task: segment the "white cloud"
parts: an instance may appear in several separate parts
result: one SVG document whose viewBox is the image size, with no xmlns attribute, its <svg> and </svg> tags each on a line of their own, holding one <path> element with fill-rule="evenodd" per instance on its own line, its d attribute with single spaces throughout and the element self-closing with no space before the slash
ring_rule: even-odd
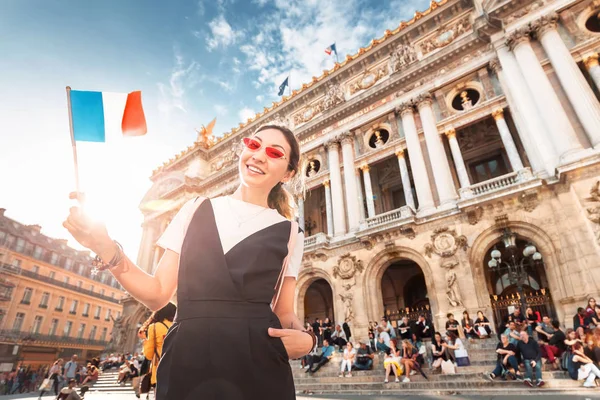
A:
<svg viewBox="0 0 600 400">
<path fill-rule="evenodd" d="M 205 9 L 204 0 L 198 0 L 197 5 L 197 13 L 199 16 L 203 16 L 205 13 Z"/>
<path fill-rule="evenodd" d="M 216 82 L 226 91 L 228 92 L 232 92 L 233 91 L 233 87 L 229 82 L 225 81 L 218 80 L 220 81 Z"/>
<path fill-rule="evenodd" d="M 241 121 L 245 123 L 249 118 L 253 118 L 254 117 L 256 113 L 254 111 L 247 107 L 243 107 L 239 112 L 239 117 Z"/>
<path fill-rule="evenodd" d="M 257 95 L 256 98 L 257 102 L 262 103 L 264 100 L 264 95 Z"/>
<path fill-rule="evenodd" d="M 252 2 L 260 7 L 264 7 L 269 1 L 270 0 L 253 0 Z"/>
<path fill-rule="evenodd" d="M 241 45 L 240 49 L 246 57 L 246 63 L 249 69 L 257 72 L 254 82 L 255 87 L 259 88 L 269 86 L 268 92 L 275 91 L 289 73 L 292 90 L 300 87 L 302 83 L 310 82 L 313 76 L 320 76 L 324 69 L 333 68 L 335 57 L 326 55 L 324 49 L 336 41 L 340 62 L 348 54 L 353 54 L 361 47 L 368 45 L 371 39 L 382 36 L 385 29 L 395 29 L 401 21 L 411 19 L 416 10 L 425 10 L 429 5 L 430 0 L 392 0 L 390 5 L 380 9 L 365 7 L 364 0 L 332 0 L 325 2 L 314 0 L 273 0 L 276 11 L 261 19 L 257 33 Z"/>
<path fill-rule="evenodd" d="M 229 46 L 235 43 L 238 38 L 242 35 L 242 31 L 235 31 L 227 21 L 223 15 L 221 15 L 209 22 L 209 27 L 211 31 L 211 36 L 207 37 L 206 41 L 208 50 L 211 51 L 216 48 Z"/>
<path fill-rule="evenodd" d="M 187 112 L 185 95 L 187 91 L 191 89 L 201 81 L 203 77 L 198 75 L 199 65 L 194 61 L 186 62 L 177 49 L 174 49 L 175 64 L 169 77 L 168 83 L 161 82 L 157 84 L 160 94 L 158 107 L 160 112 L 169 117 L 174 110 L 178 110 L 183 112 Z"/>
<path fill-rule="evenodd" d="M 221 116 L 226 115 L 228 111 L 228 109 L 226 106 L 219 104 L 215 104 L 214 107 L 215 110 L 218 115 Z"/>
</svg>

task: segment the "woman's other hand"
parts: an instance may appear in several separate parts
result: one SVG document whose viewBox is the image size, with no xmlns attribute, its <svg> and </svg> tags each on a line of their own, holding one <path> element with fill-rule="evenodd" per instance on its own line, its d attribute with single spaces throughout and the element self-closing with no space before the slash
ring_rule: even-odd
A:
<svg viewBox="0 0 600 400">
<path fill-rule="evenodd" d="M 305 332 L 293 329 L 284 329 L 268 328 L 268 334 L 272 337 L 279 337 L 282 341 L 287 352 L 289 359 L 297 359 L 309 353 L 312 349 L 312 337 Z"/>
</svg>

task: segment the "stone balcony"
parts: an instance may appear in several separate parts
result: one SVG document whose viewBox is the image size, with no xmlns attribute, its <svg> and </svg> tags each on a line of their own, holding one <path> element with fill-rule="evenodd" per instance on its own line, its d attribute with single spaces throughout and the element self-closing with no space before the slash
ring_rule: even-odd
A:
<svg viewBox="0 0 600 400">
<path fill-rule="evenodd" d="M 339 237 L 331 237 L 321 232 L 304 239 L 305 252 L 310 252 L 325 247 L 340 245 L 348 242 L 351 236 L 357 238 L 390 229 L 400 227 L 404 225 L 419 224 L 436 217 L 442 217 L 452 210 L 447 207 L 441 207 L 423 218 L 419 218 L 415 211 L 407 205 L 397 209 L 389 211 L 361 221 L 358 230 Z M 453 208 L 455 211 L 494 199 L 529 190 L 541 186 L 542 181 L 531 173 L 530 167 L 521 170 L 509 173 L 493 179 L 482 182 L 460 189 L 460 197 Z"/>
</svg>

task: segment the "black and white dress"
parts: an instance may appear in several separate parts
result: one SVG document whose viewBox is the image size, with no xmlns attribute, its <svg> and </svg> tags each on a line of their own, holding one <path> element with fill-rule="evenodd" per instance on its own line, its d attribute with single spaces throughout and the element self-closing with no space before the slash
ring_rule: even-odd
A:
<svg viewBox="0 0 600 400">
<path fill-rule="evenodd" d="M 287 248 L 294 225 L 276 211 L 227 197 L 211 199 L 193 199 L 184 205 L 156 244 L 180 254 L 177 296 L 178 309 L 175 322 L 166 336 L 157 375 L 157 400 L 295 400 L 295 388 L 286 350 L 280 338 L 273 338 L 268 335 L 268 327 L 282 328 L 270 305 L 284 260 L 288 256 L 288 264 L 285 276 L 297 277 L 303 250 L 303 233 L 299 232 L 289 254 Z"/>
</svg>

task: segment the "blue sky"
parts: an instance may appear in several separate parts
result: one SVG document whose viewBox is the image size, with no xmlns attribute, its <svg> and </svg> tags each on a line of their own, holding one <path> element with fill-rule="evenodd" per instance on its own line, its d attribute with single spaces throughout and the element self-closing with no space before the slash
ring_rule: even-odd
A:
<svg viewBox="0 0 600 400">
<path fill-rule="evenodd" d="M 149 131 L 147 137 L 125 140 L 116 151 L 104 152 L 96 147 L 82 148 L 80 157 L 83 188 L 103 194 L 97 196 L 105 209 L 103 214 L 113 235 L 120 238 L 133 259 L 137 253 L 142 218 L 137 206 L 150 184 L 148 179 L 153 169 L 192 143 L 197 138 L 194 130 L 217 116 L 216 135 L 226 132 L 276 99 L 277 87 L 289 73 L 292 90 L 333 65 L 334 59 L 325 54 L 324 49 L 335 41 L 341 58 L 398 25 L 429 5 L 429 0 L 392 0 L 380 1 L 346 0 L 185 0 L 169 1 L 147 0 L 110 0 L 96 1 L 62 0 L 2 0 L 0 4 L 0 186 L 0 207 L 8 208 L 7 215 L 24 223 L 42 225 L 45 233 L 55 237 L 69 237 L 60 224 L 71 204 L 64 199 L 74 187 L 73 170 L 64 87 L 68 85 L 75 89 L 123 92 L 142 90 Z"/>
</svg>

